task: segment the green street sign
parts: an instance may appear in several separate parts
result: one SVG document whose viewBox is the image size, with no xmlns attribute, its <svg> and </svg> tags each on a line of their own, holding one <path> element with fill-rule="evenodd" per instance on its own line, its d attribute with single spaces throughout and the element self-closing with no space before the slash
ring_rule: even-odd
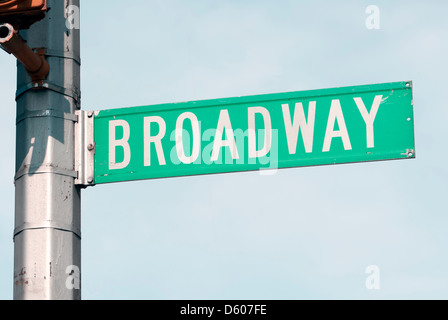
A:
<svg viewBox="0 0 448 320">
<path fill-rule="evenodd" d="M 260 170 L 385 160 L 415 158 L 412 81 L 265 95 L 209 100 L 107 110 L 96 113 L 94 117 L 94 184 L 125 181 Z M 261 171 L 267 174 L 276 171 Z"/>
</svg>

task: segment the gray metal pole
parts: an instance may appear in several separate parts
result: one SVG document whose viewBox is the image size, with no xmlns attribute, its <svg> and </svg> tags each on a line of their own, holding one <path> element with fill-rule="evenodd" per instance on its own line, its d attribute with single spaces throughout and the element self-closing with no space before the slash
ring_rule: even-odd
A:
<svg viewBox="0 0 448 320">
<path fill-rule="evenodd" d="M 31 48 L 46 47 L 46 57 L 50 67 L 50 72 L 46 80 L 39 84 L 33 84 L 22 65 L 18 64 L 16 164 L 15 189 L 16 187 L 14 245 L 14 300 L 77 300 L 81 298 L 80 281 L 81 259 L 81 230 L 80 188 L 75 185 L 76 172 L 74 162 L 74 126 L 77 119 L 74 112 L 80 108 L 80 29 L 67 29 L 66 22 L 67 14 L 66 9 L 71 5 L 79 7 L 79 0 L 48 0 L 48 11 L 45 19 L 33 25 L 29 30 L 20 33 Z"/>
</svg>

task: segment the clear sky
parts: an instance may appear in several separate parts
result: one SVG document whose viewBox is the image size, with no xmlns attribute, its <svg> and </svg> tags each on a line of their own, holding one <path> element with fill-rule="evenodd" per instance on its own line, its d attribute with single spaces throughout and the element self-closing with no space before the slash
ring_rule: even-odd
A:
<svg viewBox="0 0 448 320">
<path fill-rule="evenodd" d="M 82 104 L 84 110 L 98 110 L 155 104 L 412 80 L 414 85 L 416 160 L 406 160 L 280 170 L 275 175 L 265 176 L 255 172 L 98 185 L 82 192 L 82 286 L 84 299 L 448 299 L 448 294 L 448 222 L 445 198 L 448 193 L 446 160 L 448 156 L 447 60 L 448 52 L 448 2 L 440 0 L 424 1 L 348 0 L 342 1 L 256 0 L 196 1 L 156 0 L 109 1 L 96 0 L 81 2 Z M 15 120 L 15 59 L 0 51 L 0 104 L 3 115 L 0 119 L 0 202 L 0 299 L 12 299 L 13 267 Z M 376 5 L 380 11 L 380 29 L 367 29 L 367 5 Z M 366 268 L 373 265 L 379 269 L 380 289 L 366 288 Z"/>
</svg>

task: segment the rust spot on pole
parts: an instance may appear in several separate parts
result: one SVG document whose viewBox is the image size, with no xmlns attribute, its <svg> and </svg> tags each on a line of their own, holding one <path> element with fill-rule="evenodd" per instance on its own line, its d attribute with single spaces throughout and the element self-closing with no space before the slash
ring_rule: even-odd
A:
<svg viewBox="0 0 448 320">
<path fill-rule="evenodd" d="M 14 276 L 15 281 L 14 282 L 15 286 L 24 285 L 24 284 L 28 285 L 29 284 L 29 280 L 26 277 L 27 271 L 26 273 L 26 268 L 22 268 L 18 274 L 15 273 Z"/>
</svg>

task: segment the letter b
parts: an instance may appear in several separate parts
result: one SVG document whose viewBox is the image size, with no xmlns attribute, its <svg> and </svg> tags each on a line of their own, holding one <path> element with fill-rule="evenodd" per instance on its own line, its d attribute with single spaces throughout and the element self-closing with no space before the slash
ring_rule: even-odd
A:
<svg viewBox="0 0 448 320">
<path fill-rule="evenodd" d="M 109 122 L 109 169 L 114 170 L 126 168 L 129 164 L 131 159 L 131 154 L 130 147 L 128 141 L 130 137 L 130 128 L 128 122 L 121 120 L 114 120 Z M 124 151 L 124 160 L 120 163 L 116 163 L 116 151 L 117 147 L 121 147 Z M 116 127 L 122 127 L 123 133 L 123 138 L 117 140 L 116 135 Z"/>
</svg>

